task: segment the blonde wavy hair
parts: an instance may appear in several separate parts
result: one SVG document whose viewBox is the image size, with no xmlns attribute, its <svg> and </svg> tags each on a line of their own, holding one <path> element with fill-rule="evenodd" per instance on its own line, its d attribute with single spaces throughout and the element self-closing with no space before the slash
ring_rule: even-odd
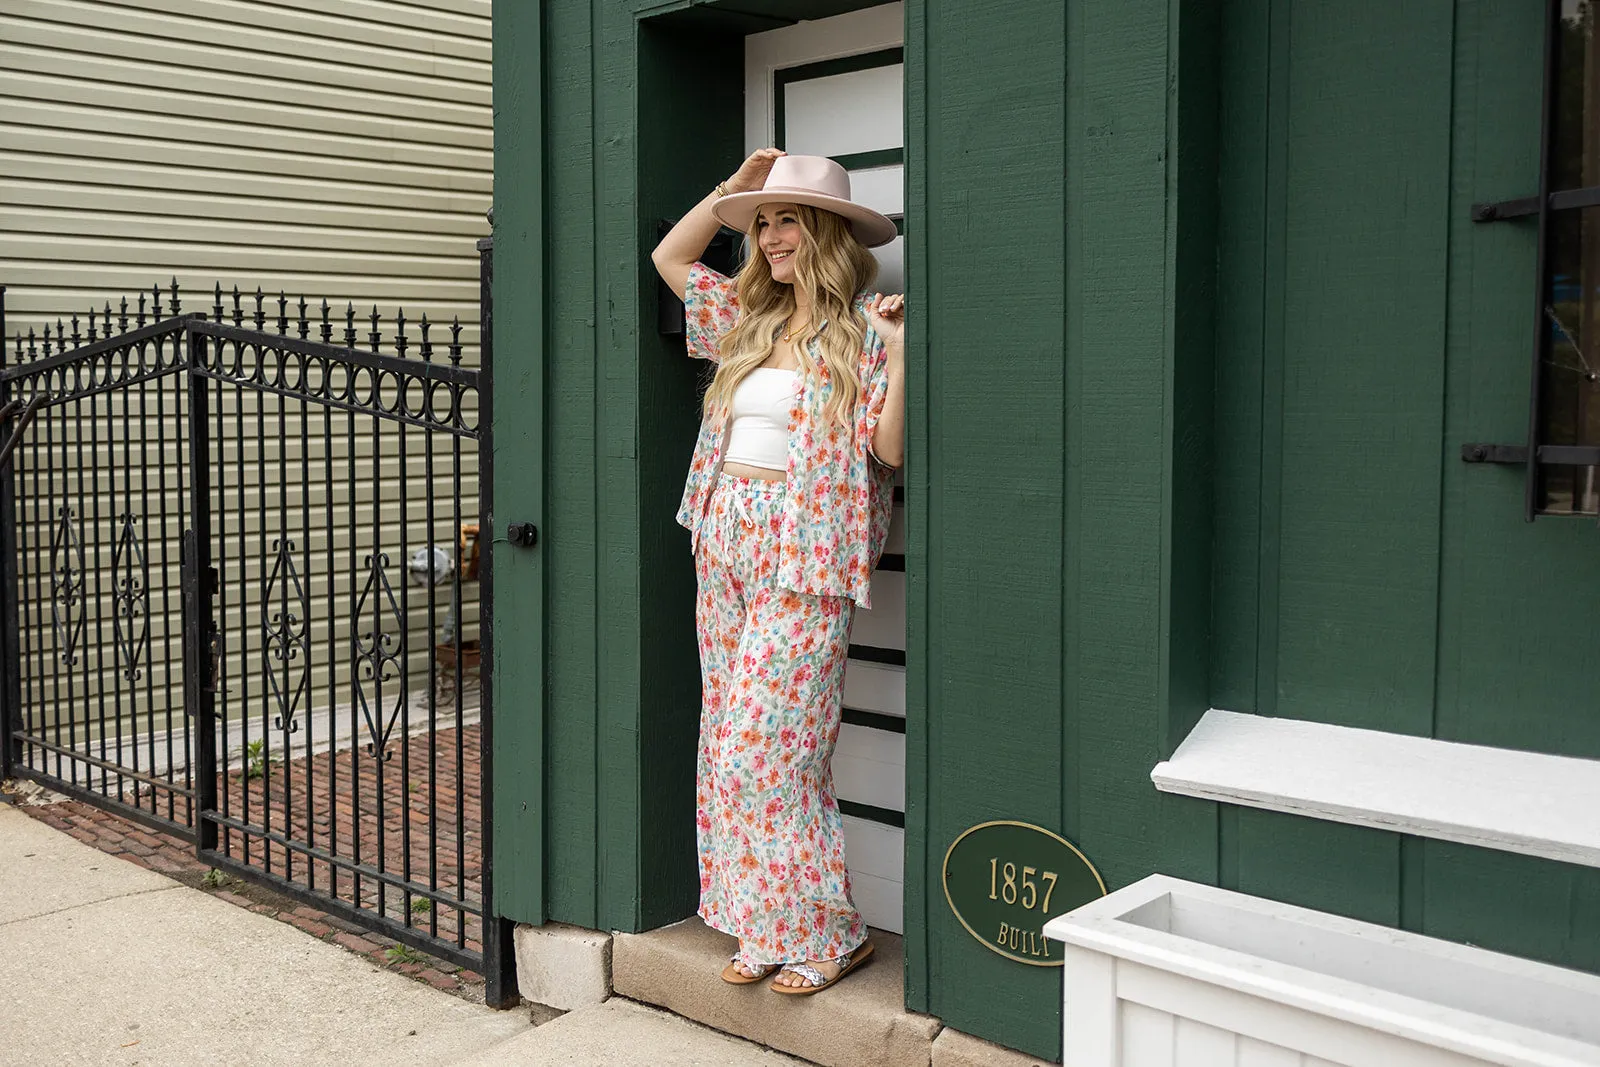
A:
<svg viewBox="0 0 1600 1067">
<path fill-rule="evenodd" d="M 849 223 L 835 212 L 797 204 L 794 214 L 805 236 L 794 253 L 795 283 L 811 294 L 811 321 L 793 337 L 801 373 L 812 377 L 820 372 L 831 387 L 824 410 L 825 417 L 850 426 L 860 393 L 859 358 L 867 330 L 866 319 L 855 312 L 854 299 L 875 280 L 879 263 L 854 235 Z M 751 250 L 735 280 L 742 314 L 735 326 L 722 338 L 719 364 L 705 397 L 706 410 L 720 420 L 725 419 L 738 385 L 769 358 L 778 332 L 796 310 L 793 286 L 774 281 L 767 258 L 759 252 L 760 213 L 748 230 Z M 821 339 L 822 367 L 815 366 L 807 346 L 812 338 Z"/>
</svg>

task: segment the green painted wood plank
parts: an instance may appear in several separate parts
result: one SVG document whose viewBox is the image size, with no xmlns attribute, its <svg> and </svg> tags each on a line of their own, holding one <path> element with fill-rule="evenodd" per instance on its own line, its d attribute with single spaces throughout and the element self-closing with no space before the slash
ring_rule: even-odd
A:
<svg viewBox="0 0 1600 1067">
<path fill-rule="evenodd" d="M 1168 3 L 1149 1 L 1114 6 L 1069 4 L 1067 165 L 1068 317 L 1074 324 L 1067 354 L 1072 371 L 1067 413 L 1075 444 L 1068 458 L 1074 578 L 1064 597 L 1074 634 L 1073 671 L 1067 682 L 1065 713 L 1072 721 L 1076 748 L 1067 767 L 1081 846 L 1113 887 L 1156 870 L 1163 851 L 1162 805 L 1147 776 L 1160 751 L 1165 719 L 1162 653 L 1168 606 L 1163 547 L 1170 419 L 1165 397 L 1170 368 L 1168 203 L 1169 79 L 1177 75 L 1170 32 L 1176 13 Z"/>
<path fill-rule="evenodd" d="M 907 321 L 907 455 L 905 468 L 907 665 L 906 686 L 906 804 L 904 917 L 905 935 L 904 995 L 908 1009 L 928 1013 L 932 995 L 929 928 L 930 909 L 942 904 L 942 895 L 932 877 L 936 851 L 930 833 L 930 793 L 935 777 L 930 773 L 929 666 L 934 660 L 928 575 L 931 567 L 929 537 L 935 485 L 929 475 L 938 443 L 931 431 L 934 399 L 928 335 L 920 315 L 912 313 Z M 930 223 L 928 122 L 930 71 L 927 7 L 919 0 L 912 0 L 906 7 L 905 42 L 906 203 L 908 227 L 916 234 L 926 234 Z M 930 261 L 927 242 L 919 238 L 905 242 L 908 308 L 928 308 Z"/>
<path fill-rule="evenodd" d="M 1293 3 L 1289 35 L 1282 330 L 1282 422 L 1276 618 L 1278 713 L 1418 734 L 1431 731 L 1436 637 L 1449 170 L 1452 12 L 1450 5 L 1418 1 L 1351 10 L 1310 2 Z"/>
<path fill-rule="evenodd" d="M 1178 90 L 1168 97 L 1166 239 L 1166 364 L 1163 387 L 1165 418 L 1161 480 L 1164 516 L 1161 531 L 1163 605 L 1160 752 L 1168 757 L 1210 705 L 1211 618 L 1213 500 L 1212 469 L 1215 444 L 1217 241 L 1220 70 L 1219 12 L 1213 0 L 1173 0 L 1169 5 L 1168 64 Z M 1177 831 L 1180 844 L 1202 845 L 1186 829 Z"/>
<path fill-rule="evenodd" d="M 1400 922 L 1399 896 L 1401 844 L 1399 835 L 1250 808 L 1237 809 L 1238 891 L 1394 927 Z"/>
<path fill-rule="evenodd" d="M 543 472 L 545 386 L 541 339 L 545 327 L 544 270 L 543 42 L 540 5 L 499 3 L 495 6 L 494 90 L 497 113 L 496 171 L 500 178 L 496 191 L 494 410 L 494 536 L 503 535 L 509 513 L 545 528 Z M 493 685 L 495 715 L 493 737 L 494 909 L 505 918 L 537 924 L 545 921 L 543 792 L 544 786 L 544 563 L 539 552 L 495 552 L 492 559 L 495 594 Z M 516 421 L 504 417 L 511 410 L 522 414 Z"/>
<path fill-rule="evenodd" d="M 1167 99 L 1165 287 L 1168 294 L 1164 346 L 1160 556 L 1161 608 L 1155 623 L 1161 644 L 1156 745 L 1163 758 L 1170 755 L 1210 706 L 1213 541 L 1207 534 L 1214 526 L 1212 473 L 1215 442 L 1216 322 L 1221 31 L 1218 6 L 1211 0 L 1168 0 L 1167 83 L 1177 88 Z M 1164 873 L 1212 883 L 1219 877 L 1219 805 L 1163 794 L 1154 798 L 1162 839 L 1159 846 Z"/>
<path fill-rule="evenodd" d="M 929 5 L 923 10 L 921 74 L 929 90 L 921 149 L 927 162 L 925 220 L 912 228 L 924 246 L 912 263 L 926 263 L 916 323 L 927 332 L 927 395 L 940 431 L 924 453 L 927 509 L 940 520 L 927 530 L 927 662 L 939 665 L 927 682 L 928 776 L 926 874 L 933 894 L 945 848 L 964 828 L 992 818 L 1014 818 L 1050 825 L 1059 819 L 1061 668 L 1063 369 L 1062 304 L 1063 10 L 1037 0 L 1012 0 L 984 6 Z M 977 943 L 942 903 L 927 907 L 930 985 L 927 1008 L 950 1024 L 1053 1057 L 1059 1044 L 1057 975 L 1006 960 Z"/>
<path fill-rule="evenodd" d="M 1425 842 L 1426 864 L 1425 875 L 1426 910 L 1424 934 L 1591 972 L 1600 971 L 1600 908 L 1600 871 L 1527 856 L 1495 852 L 1444 842 Z"/>
<path fill-rule="evenodd" d="M 1218 259 L 1213 490 L 1213 592 L 1211 642 L 1211 701 L 1217 707 L 1246 712 L 1257 711 L 1257 622 L 1260 562 L 1263 355 L 1268 155 L 1269 0 L 1225 0 L 1222 19 L 1218 178 Z"/>
<path fill-rule="evenodd" d="M 1261 437 L 1257 453 L 1257 562 L 1256 589 L 1255 712 L 1274 716 L 1279 711 L 1278 673 L 1282 511 L 1282 457 L 1284 414 L 1285 273 L 1287 262 L 1287 210 L 1291 0 L 1268 0 L 1266 14 L 1265 184 L 1262 264 L 1263 270 L 1259 420 Z"/>
<path fill-rule="evenodd" d="M 599 920 L 603 927 L 630 930 L 639 926 L 640 734 L 640 495 L 638 460 L 639 353 L 638 336 L 642 241 L 637 214 L 638 27 L 633 14 L 622 5 L 593 0 L 594 167 L 597 339 L 596 451 L 597 459 L 596 500 L 599 622 L 596 638 L 598 760 L 596 764 Z"/>
<path fill-rule="evenodd" d="M 547 488 L 549 518 L 544 540 L 548 579 L 548 650 L 547 881 L 552 919 L 587 927 L 597 926 L 596 780 L 599 755 L 596 734 L 597 675 L 595 654 L 599 560 L 596 543 L 596 447 L 595 406 L 597 373 L 593 172 L 592 31 L 589 5 L 564 2 L 547 5 L 546 26 L 551 47 L 546 80 L 548 101 L 547 139 L 550 248 L 558 250 L 561 268 L 549 275 L 550 307 L 546 344 L 549 385 Z"/>
</svg>

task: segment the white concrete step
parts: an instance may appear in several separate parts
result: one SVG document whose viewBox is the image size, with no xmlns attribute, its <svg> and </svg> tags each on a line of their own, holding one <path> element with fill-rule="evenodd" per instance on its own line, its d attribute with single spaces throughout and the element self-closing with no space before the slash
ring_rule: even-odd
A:
<svg viewBox="0 0 1600 1067">
<path fill-rule="evenodd" d="M 738 987 L 721 981 L 720 970 L 736 947 L 733 939 L 710 929 L 696 918 L 643 934 L 616 934 L 613 946 L 613 981 L 616 994 L 659 1006 L 710 1027 L 830 1067 L 929 1067 L 941 1025 L 936 1018 L 907 1011 L 904 1006 L 902 938 L 873 930 L 874 956 L 835 988 L 810 997 L 779 996 L 762 983 Z"/>
</svg>

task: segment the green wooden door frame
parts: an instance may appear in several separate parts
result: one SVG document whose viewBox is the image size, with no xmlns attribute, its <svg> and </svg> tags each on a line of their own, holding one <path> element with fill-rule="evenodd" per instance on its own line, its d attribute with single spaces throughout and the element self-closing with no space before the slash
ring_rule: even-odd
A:
<svg viewBox="0 0 1600 1067">
<path fill-rule="evenodd" d="M 544 337 L 544 200 L 543 1 L 494 4 L 495 174 L 518 174 L 505 195 L 496 195 L 493 295 L 496 333 L 501 342 L 496 363 L 493 479 L 497 510 L 485 535 L 502 544 L 509 522 L 533 522 L 544 533 L 544 344 L 527 342 Z M 495 775 L 492 788 L 495 913 L 520 923 L 541 924 L 546 920 L 544 885 L 544 697 L 545 627 L 543 547 L 492 552 L 496 594 L 491 683 L 498 713 L 492 738 Z"/>
</svg>

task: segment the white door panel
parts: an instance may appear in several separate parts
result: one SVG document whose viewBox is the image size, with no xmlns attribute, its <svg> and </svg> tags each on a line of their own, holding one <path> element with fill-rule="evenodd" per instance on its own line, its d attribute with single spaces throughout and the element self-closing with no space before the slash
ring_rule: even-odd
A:
<svg viewBox="0 0 1600 1067">
<path fill-rule="evenodd" d="M 843 819 L 850 869 L 898 881 L 903 877 L 904 857 L 904 831 L 900 828 L 846 815 Z"/>
<path fill-rule="evenodd" d="M 871 927 L 898 934 L 904 934 L 903 903 L 903 877 L 887 878 L 858 871 L 849 865 L 853 898 L 857 908 Z M 852 855 L 859 851 L 846 845 Z"/>
<path fill-rule="evenodd" d="M 851 643 L 882 648 L 905 649 L 905 576 L 903 572 L 880 570 L 872 575 L 871 586 L 874 607 L 869 610 L 856 610 L 851 633 Z"/>
<path fill-rule="evenodd" d="M 863 168 L 850 172 L 852 199 L 887 215 L 896 216 L 904 214 L 904 167 L 900 163 L 887 166 Z"/>
<path fill-rule="evenodd" d="M 903 293 L 905 289 L 904 256 L 904 237 L 898 237 L 887 245 L 871 250 L 879 262 L 879 271 L 873 287 L 878 291 L 886 293 Z"/>
<path fill-rule="evenodd" d="M 844 704 L 848 708 L 905 718 L 905 667 L 862 661 L 851 661 L 847 663 L 844 692 Z"/>
<path fill-rule="evenodd" d="M 901 810 L 905 794 L 905 738 L 903 734 L 845 723 L 841 728 L 832 764 L 836 794 L 840 799 L 890 810 Z"/>
<path fill-rule="evenodd" d="M 888 553 L 904 554 L 906 550 L 905 545 L 905 524 L 904 507 L 896 506 L 893 512 L 884 551 Z"/>
<path fill-rule="evenodd" d="M 785 117 L 784 148 L 787 152 L 831 156 L 841 156 L 903 147 L 903 64 L 880 67 L 788 83 L 785 87 L 784 113 Z"/>
</svg>

